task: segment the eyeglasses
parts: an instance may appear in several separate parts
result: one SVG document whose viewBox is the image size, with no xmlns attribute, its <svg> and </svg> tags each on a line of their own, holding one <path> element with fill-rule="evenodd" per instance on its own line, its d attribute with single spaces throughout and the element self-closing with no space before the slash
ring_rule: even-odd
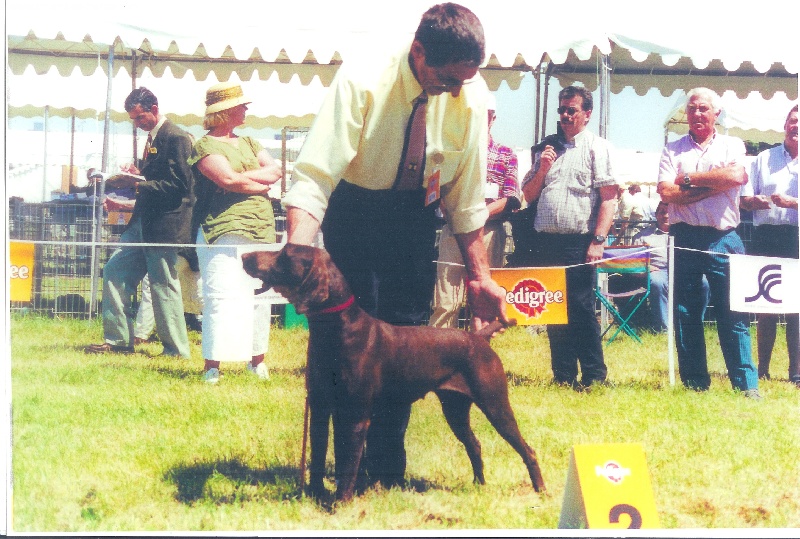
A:
<svg viewBox="0 0 800 539">
<path fill-rule="evenodd" d="M 560 115 L 564 114 L 566 112 L 569 116 L 575 115 L 578 111 L 583 109 L 578 109 L 574 107 L 569 107 L 561 106 L 557 109 L 557 113 Z"/>
<path fill-rule="evenodd" d="M 436 90 L 444 92 L 448 92 L 472 83 L 478 79 L 474 78 L 463 81 L 457 78 L 453 78 L 444 76 L 439 76 L 437 72 L 436 77 L 441 84 L 430 85 L 427 87 L 431 90 Z"/>
</svg>

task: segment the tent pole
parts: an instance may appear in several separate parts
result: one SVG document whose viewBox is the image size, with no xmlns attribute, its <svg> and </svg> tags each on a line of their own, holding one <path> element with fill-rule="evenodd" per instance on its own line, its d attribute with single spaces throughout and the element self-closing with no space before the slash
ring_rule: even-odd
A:
<svg viewBox="0 0 800 539">
<path fill-rule="evenodd" d="M 548 62 L 546 70 L 544 88 L 544 93 L 542 117 L 542 123 L 539 137 L 539 141 L 544 139 L 547 134 L 547 115 L 548 111 L 549 87 L 552 76 L 552 63 Z"/>
<path fill-rule="evenodd" d="M 600 112 L 599 135 L 603 138 L 608 139 L 610 111 L 610 76 L 611 68 L 609 55 L 601 55 L 599 59 L 600 64 L 599 68 Z"/>
<path fill-rule="evenodd" d="M 47 170 L 48 166 L 47 153 L 49 122 L 49 105 L 44 106 L 44 141 L 43 172 L 42 197 L 42 202 L 46 202 L 48 199 L 46 195 L 47 189 Z"/>
<path fill-rule="evenodd" d="M 541 105 L 542 65 L 541 60 L 536 69 L 535 74 L 536 85 L 535 106 L 534 131 L 534 136 L 533 145 L 539 144 L 540 136 L 540 125 Z"/>
<path fill-rule="evenodd" d="M 76 118 L 75 113 L 75 109 L 72 107 L 71 126 L 70 156 L 69 171 L 69 184 L 71 187 L 73 177 L 74 165 L 75 143 Z"/>
<path fill-rule="evenodd" d="M 137 71 L 138 67 L 136 50 L 134 49 L 131 54 L 131 91 L 135 90 L 137 85 L 137 78 L 138 74 Z M 133 158 L 133 162 L 136 163 L 136 158 L 139 154 L 138 149 L 137 128 L 135 124 L 132 124 Z"/>
<path fill-rule="evenodd" d="M 105 183 L 109 162 L 109 149 L 111 104 L 113 80 L 114 48 L 110 44 L 108 58 L 108 78 L 106 108 L 105 112 L 102 163 L 101 171 L 104 173 L 100 183 L 100 191 L 93 201 L 94 209 L 94 220 L 95 228 L 92 240 L 93 244 L 92 249 L 91 290 L 90 317 L 96 312 L 99 292 L 98 281 L 100 275 L 98 245 L 101 239 L 102 233 L 103 208 L 102 201 L 105 195 Z"/>
</svg>

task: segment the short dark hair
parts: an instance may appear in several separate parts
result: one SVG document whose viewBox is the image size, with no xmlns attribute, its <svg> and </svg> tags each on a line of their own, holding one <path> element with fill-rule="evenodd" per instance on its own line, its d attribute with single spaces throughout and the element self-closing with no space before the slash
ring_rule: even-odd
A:
<svg viewBox="0 0 800 539">
<path fill-rule="evenodd" d="M 485 38 L 482 24 L 475 14 L 465 7 L 454 3 L 442 3 L 434 6 L 424 13 L 416 32 L 414 39 L 420 43 L 425 51 L 425 58 L 427 66 L 438 67 L 455 63 L 468 62 L 478 66 L 483 63 L 485 56 Z"/>
<path fill-rule="evenodd" d="M 566 99 L 571 99 L 576 96 L 582 97 L 582 111 L 589 111 L 593 110 L 593 101 L 592 94 L 585 87 L 572 85 L 565 88 L 560 91 L 558 97 L 559 102 Z"/>
<path fill-rule="evenodd" d="M 149 111 L 153 105 L 158 106 L 158 99 L 150 90 L 145 87 L 140 87 L 133 90 L 127 97 L 124 106 L 127 113 L 134 109 L 136 105 L 140 105 L 142 109 Z"/>
</svg>

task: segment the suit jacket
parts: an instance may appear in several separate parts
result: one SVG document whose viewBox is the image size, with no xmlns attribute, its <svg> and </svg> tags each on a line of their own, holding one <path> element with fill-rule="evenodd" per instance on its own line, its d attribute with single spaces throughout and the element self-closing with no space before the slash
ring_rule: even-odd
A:
<svg viewBox="0 0 800 539">
<path fill-rule="evenodd" d="M 191 154 L 192 140 L 189 134 L 168 120 L 161 127 L 152 143 L 150 151 L 139 168 L 141 173 L 148 181 L 139 183 L 132 219 L 141 218 L 143 241 L 147 243 L 193 243 L 191 236 L 191 224 L 192 208 L 195 200 L 193 173 L 187 161 Z"/>
</svg>

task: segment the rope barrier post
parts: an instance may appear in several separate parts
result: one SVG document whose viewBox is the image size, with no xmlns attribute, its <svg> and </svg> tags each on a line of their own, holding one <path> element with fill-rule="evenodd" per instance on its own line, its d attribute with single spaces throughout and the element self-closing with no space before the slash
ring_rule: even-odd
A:
<svg viewBox="0 0 800 539">
<path fill-rule="evenodd" d="M 667 322 L 668 344 L 668 365 L 670 386 L 675 386 L 676 382 L 675 375 L 675 357 L 674 310 L 674 239 L 671 235 L 667 237 L 668 278 L 668 324 Z"/>
</svg>

